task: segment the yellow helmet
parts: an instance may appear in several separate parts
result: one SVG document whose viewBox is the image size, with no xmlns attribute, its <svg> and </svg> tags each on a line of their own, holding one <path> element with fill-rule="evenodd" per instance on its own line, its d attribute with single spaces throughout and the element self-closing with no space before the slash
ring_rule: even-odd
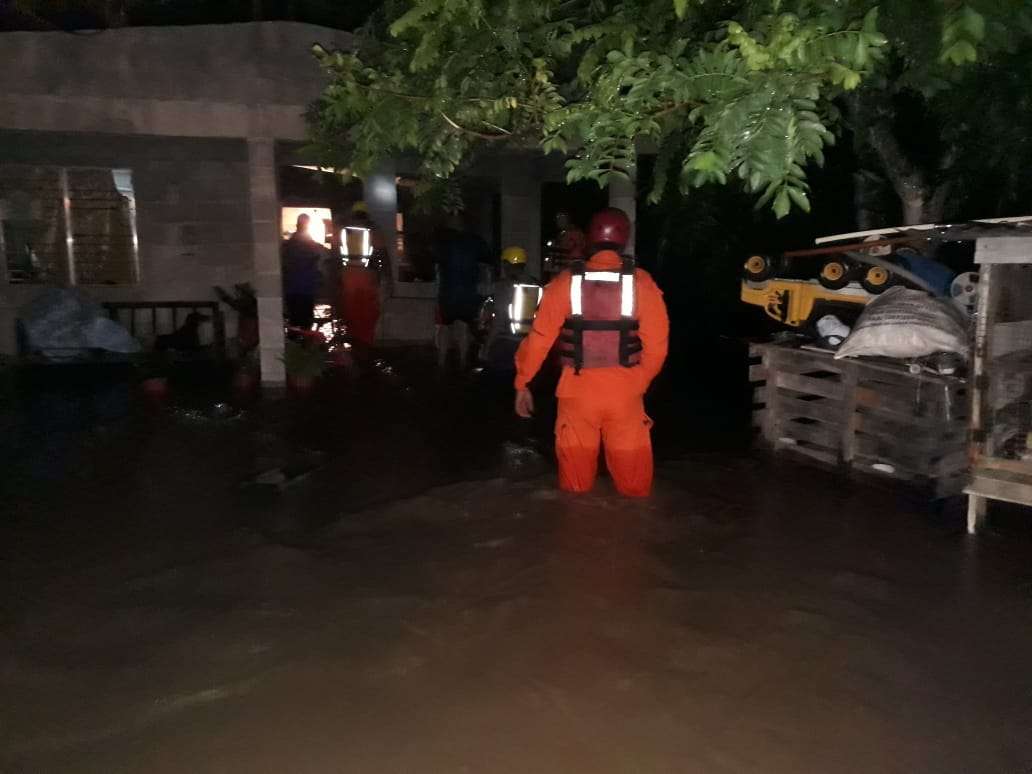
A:
<svg viewBox="0 0 1032 774">
<path fill-rule="evenodd" d="M 351 214 L 364 214 L 369 215 L 368 207 L 365 201 L 359 200 L 354 203 L 351 208 Z"/>
<path fill-rule="evenodd" d="M 510 246 L 503 250 L 501 256 L 502 261 L 511 265 L 516 266 L 525 265 L 528 259 L 527 254 L 524 248 L 517 246 Z"/>
</svg>

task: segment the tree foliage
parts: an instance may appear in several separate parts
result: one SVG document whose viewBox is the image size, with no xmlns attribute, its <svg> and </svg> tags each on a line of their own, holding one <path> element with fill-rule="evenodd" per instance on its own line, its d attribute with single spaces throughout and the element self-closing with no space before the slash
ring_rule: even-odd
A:
<svg viewBox="0 0 1032 774">
<path fill-rule="evenodd" d="M 607 183 L 612 177 L 633 175 L 639 149 L 658 153 L 653 201 L 673 184 L 683 193 L 702 185 L 736 181 L 781 217 L 793 209 L 810 210 L 807 165 L 821 164 L 843 121 L 841 108 L 869 90 L 911 90 L 930 100 L 960 87 L 966 72 L 1018 49 L 1032 33 L 1032 16 L 1021 0 L 909 0 L 879 5 L 867 0 L 390 0 L 359 34 L 353 52 L 315 50 L 331 80 L 312 114 L 312 140 L 328 163 L 352 165 L 359 173 L 386 156 L 416 155 L 427 179 L 446 179 L 480 149 L 508 143 L 568 154 L 568 179 Z"/>
<path fill-rule="evenodd" d="M 883 23 L 894 31 L 883 63 L 843 105 L 859 150 L 861 164 L 877 172 L 894 188 L 902 207 L 905 222 L 926 222 L 951 217 L 966 210 L 969 215 L 1004 214 L 1008 208 L 1005 201 L 1016 199 L 1021 186 L 1015 172 L 1032 162 L 1032 107 L 1026 86 L 1032 76 L 1032 16 L 1024 3 L 1007 1 L 951 5 L 931 30 L 919 3 L 886 3 Z"/>
</svg>

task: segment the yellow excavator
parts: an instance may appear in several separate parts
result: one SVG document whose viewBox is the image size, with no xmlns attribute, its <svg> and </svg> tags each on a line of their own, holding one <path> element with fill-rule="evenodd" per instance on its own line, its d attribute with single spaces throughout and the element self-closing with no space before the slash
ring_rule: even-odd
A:
<svg viewBox="0 0 1032 774">
<path fill-rule="evenodd" d="M 900 284 L 924 290 L 936 296 L 948 297 L 970 313 L 977 293 L 977 275 L 972 270 L 971 239 L 956 237 L 958 229 L 967 233 L 988 225 L 998 235 L 1003 227 L 1025 235 L 1032 226 L 1032 216 L 979 219 L 951 224 L 927 224 L 886 228 L 827 236 L 815 240 L 816 247 L 786 252 L 778 256 L 752 255 L 744 262 L 740 296 L 742 302 L 762 308 L 767 316 L 791 328 L 803 328 L 828 314 L 834 314 L 850 324 L 867 303 L 894 285 Z"/>
<path fill-rule="evenodd" d="M 890 269 L 880 265 L 863 265 L 846 257 L 846 250 L 858 250 L 891 243 L 881 242 L 869 244 L 786 252 L 780 257 L 753 255 L 745 261 L 741 289 L 741 301 L 761 307 L 769 317 L 785 325 L 798 328 L 825 314 L 850 313 L 854 316 L 874 297 L 900 280 Z"/>
<path fill-rule="evenodd" d="M 788 251 L 778 256 L 752 255 L 744 263 L 740 297 L 743 302 L 762 308 L 769 317 L 789 327 L 801 328 L 827 314 L 835 314 L 850 319 L 854 319 L 866 304 L 893 285 L 902 284 L 935 292 L 925 280 L 898 263 L 896 251 L 923 247 L 941 226 L 928 225 L 859 232 L 819 238 L 815 248 Z"/>
</svg>

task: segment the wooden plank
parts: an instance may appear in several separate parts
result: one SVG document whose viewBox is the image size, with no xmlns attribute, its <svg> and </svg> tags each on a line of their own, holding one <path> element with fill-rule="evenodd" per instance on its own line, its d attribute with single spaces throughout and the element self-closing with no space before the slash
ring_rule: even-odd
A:
<svg viewBox="0 0 1032 774">
<path fill-rule="evenodd" d="M 1032 485 L 1032 477 L 1023 472 L 1020 473 L 1011 471 L 995 469 L 988 469 L 978 465 L 975 470 L 975 474 L 985 478 L 991 478 L 995 480 L 1005 481 L 1015 483 Z"/>
<path fill-rule="evenodd" d="M 981 457 L 978 461 L 978 469 L 1006 471 L 1020 475 L 1027 475 L 1032 480 L 1032 461 L 1017 460 L 1005 459 L 997 457 Z"/>
<path fill-rule="evenodd" d="M 862 472 L 875 474 L 909 482 L 928 478 L 925 474 L 913 471 L 895 461 L 879 457 L 870 457 L 858 453 L 854 459 L 852 467 Z M 893 468 L 892 472 L 874 468 L 874 464 L 888 465 Z"/>
<path fill-rule="evenodd" d="M 907 366 L 895 360 L 867 358 L 851 358 L 835 360 L 832 354 L 827 351 L 804 347 L 798 348 L 769 343 L 751 345 L 750 354 L 755 357 L 767 353 L 774 353 L 776 357 L 792 363 L 792 370 L 798 371 L 798 364 L 808 367 L 814 366 L 816 370 L 839 372 L 844 371 L 848 366 L 856 368 L 860 382 L 867 378 L 877 378 L 888 382 L 901 384 L 919 379 L 928 384 L 948 385 L 952 388 L 961 388 L 967 384 L 967 380 L 954 375 L 938 374 L 923 372 L 919 375 L 910 374 Z"/>
<path fill-rule="evenodd" d="M 839 443 L 840 431 L 837 427 L 820 423 L 806 424 L 798 422 L 783 421 L 778 424 L 779 441 L 786 437 L 798 441 L 806 441 L 824 447 L 835 454 L 836 458 Z"/>
<path fill-rule="evenodd" d="M 899 437 L 901 429 L 905 427 L 908 433 L 924 437 L 929 433 L 929 429 L 921 426 L 910 426 L 895 417 L 891 418 L 872 412 L 865 411 L 856 413 L 856 420 L 855 425 L 857 430 L 877 434 L 888 434 Z"/>
<path fill-rule="evenodd" d="M 913 380 L 919 378 L 927 382 L 963 385 L 966 384 L 966 380 L 955 375 L 930 373 L 922 371 L 919 375 L 910 374 L 908 367 L 895 360 L 883 359 L 858 358 L 850 360 L 857 365 L 861 377 L 872 377 L 876 375 L 888 380 Z"/>
<path fill-rule="evenodd" d="M 888 464 L 896 468 L 907 472 L 914 476 L 934 477 L 934 466 L 930 459 L 912 455 L 900 449 L 872 442 L 870 438 L 858 435 L 856 445 L 856 458 L 872 460 Z"/>
<path fill-rule="evenodd" d="M 965 472 L 969 467 L 969 457 L 966 447 L 944 455 L 936 461 L 935 468 L 937 478 L 944 478 L 961 472 Z"/>
<path fill-rule="evenodd" d="M 783 444 L 778 444 L 777 448 L 787 450 L 807 457 L 828 465 L 838 466 L 839 462 L 837 454 L 833 454 L 826 451 L 810 447 L 803 446 L 796 444 Z"/>
<path fill-rule="evenodd" d="M 776 351 L 776 356 L 774 362 L 777 369 L 798 373 L 815 372 L 821 371 L 840 374 L 845 370 L 845 366 L 841 363 L 835 361 L 829 354 L 795 349 L 782 348 Z"/>
<path fill-rule="evenodd" d="M 766 366 L 762 364 L 752 365 L 749 368 L 749 375 L 748 379 L 750 383 L 766 381 L 768 377 L 768 372 Z"/>
<path fill-rule="evenodd" d="M 964 491 L 969 494 L 1028 506 L 1032 506 L 1032 478 L 1026 481 L 1015 481 L 998 478 L 1000 472 L 977 470 L 972 477 L 971 481 Z"/>
<path fill-rule="evenodd" d="M 872 410 L 865 408 L 857 412 L 857 428 L 862 429 L 881 430 L 890 432 L 911 434 L 925 438 L 944 438 L 958 434 L 967 434 L 967 423 L 962 416 L 947 420 L 933 420 L 926 417 L 907 417 L 890 412 Z"/>
<path fill-rule="evenodd" d="M 846 372 L 843 386 L 844 392 L 844 398 L 842 409 L 845 419 L 840 430 L 839 446 L 842 460 L 848 465 L 855 455 L 856 449 L 855 445 L 856 391 L 858 377 L 856 368 L 851 365 Z"/>
<path fill-rule="evenodd" d="M 957 412 L 966 402 L 962 395 L 952 394 L 947 395 L 946 390 L 942 384 L 923 384 L 915 383 L 903 385 L 894 385 L 883 382 L 861 379 L 858 383 L 858 387 L 878 395 L 886 405 L 907 406 L 907 412 L 916 416 L 927 416 L 940 419 Z"/>
<path fill-rule="evenodd" d="M 854 414 L 854 428 L 857 433 L 882 440 L 890 444 L 936 456 L 936 452 L 954 447 L 959 448 L 966 444 L 966 432 L 962 429 L 949 433 L 940 433 L 927 428 L 916 428 L 898 425 L 880 424 L 870 423 L 868 415 Z"/>
<path fill-rule="evenodd" d="M 969 534 L 975 535 L 984 523 L 987 515 L 987 502 L 986 498 L 972 494 L 969 495 L 967 515 L 967 530 Z"/>
<path fill-rule="evenodd" d="M 954 417 L 948 424 L 942 420 L 931 417 L 923 417 L 911 415 L 896 411 L 886 406 L 871 407 L 859 405 L 858 413 L 874 417 L 890 423 L 900 432 L 905 429 L 909 432 L 920 428 L 928 432 L 935 432 L 945 426 L 957 427 L 961 423 L 965 422 L 966 416 Z"/>
<path fill-rule="evenodd" d="M 814 419 L 822 422 L 831 423 L 841 426 L 846 416 L 843 409 L 844 403 L 836 401 L 832 401 L 825 399 L 808 401 L 782 397 L 781 407 L 783 419 L 803 418 Z"/>
<path fill-rule="evenodd" d="M 773 376 L 774 385 L 807 394 L 818 395 L 829 399 L 841 400 L 844 395 L 843 385 L 836 381 L 815 378 L 794 374 L 778 372 Z"/>
<path fill-rule="evenodd" d="M 931 454 L 895 447 L 890 444 L 872 443 L 869 437 L 857 435 L 857 458 L 885 462 L 912 474 L 934 480 L 965 473 L 968 468 L 968 457 L 966 448 L 954 448 L 943 453 Z"/>
<path fill-rule="evenodd" d="M 958 444 L 950 448 L 928 441 L 921 443 L 911 443 L 898 434 L 894 436 L 885 434 L 872 434 L 865 431 L 857 433 L 858 444 L 867 450 L 878 449 L 877 454 L 895 454 L 908 458 L 922 461 L 922 464 L 927 464 L 942 457 L 946 453 L 963 447 Z"/>
<path fill-rule="evenodd" d="M 943 420 L 937 416 L 928 416 L 917 413 L 913 402 L 900 399 L 865 386 L 858 386 L 856 390 L 856 405 L 870 411 L 890 415 L 894 415 L 905 421 L 922 424 L 937 424 Z"/>
<path fill-rule="evenodd" d="M 975 438 L 985 435 L 980 452 L 992 457 L 995 452 L 991 433 L 984 433 L 993 418 L 991 410 L 987 404 L 990 396 L 979 386 L 985 384 L 990 373 L 989 359 L 993 347 L 992 340 L 993 326 L 989 322 L 996 317 L 1000 291 L 999 284 L 996 280 L 1000 271 L 991 265 L 980 267 L 977 295 L 977 312 L 975 316 L 976 323 L 972 381 L 975 387 L 975 394 L 972 400 L 972 414 L 971 427 Z"/>
<path fill-rule="evenodd" d="M 762 438 L 769 444 L 773 445 L 776 440 L 776 426 L 779 420 L 779 406 L 781 402 L 781 396 L 771 383 L 768 376 L 768 380 L 763 389 L 764 402 L 766 411 L 761 429 Z M 762 364 L 767 368 L 768 374 L 772 374 L 772 350 L 769 346 L 763 349 Z"/>
<path fill-rule="evenodd" d="M 1028 343 L 1032 336 L 1032 320 L 1021 320 L 992 323 L 992 346 L 989 356 L 995 364 L 996 359 L 1017 354 L 1023 359 L 1027 357 Z"/>
</svg>

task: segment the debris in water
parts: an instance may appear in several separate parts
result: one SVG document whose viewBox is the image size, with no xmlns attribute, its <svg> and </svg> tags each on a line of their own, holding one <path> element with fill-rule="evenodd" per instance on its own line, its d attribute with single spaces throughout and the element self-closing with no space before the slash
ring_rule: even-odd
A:
<svg viewBox="0 0 1032 774">
<path fill-rule="evenodd" d="M 324 455 L 319 452 L 309 452 L 294 460 L 289 463 L 266 469 L 244 483 L 243 486 L 267 488 L 278 492 L 282 491 L 304 479 L 321 466 L 324 460 Z"/>
</svg>

